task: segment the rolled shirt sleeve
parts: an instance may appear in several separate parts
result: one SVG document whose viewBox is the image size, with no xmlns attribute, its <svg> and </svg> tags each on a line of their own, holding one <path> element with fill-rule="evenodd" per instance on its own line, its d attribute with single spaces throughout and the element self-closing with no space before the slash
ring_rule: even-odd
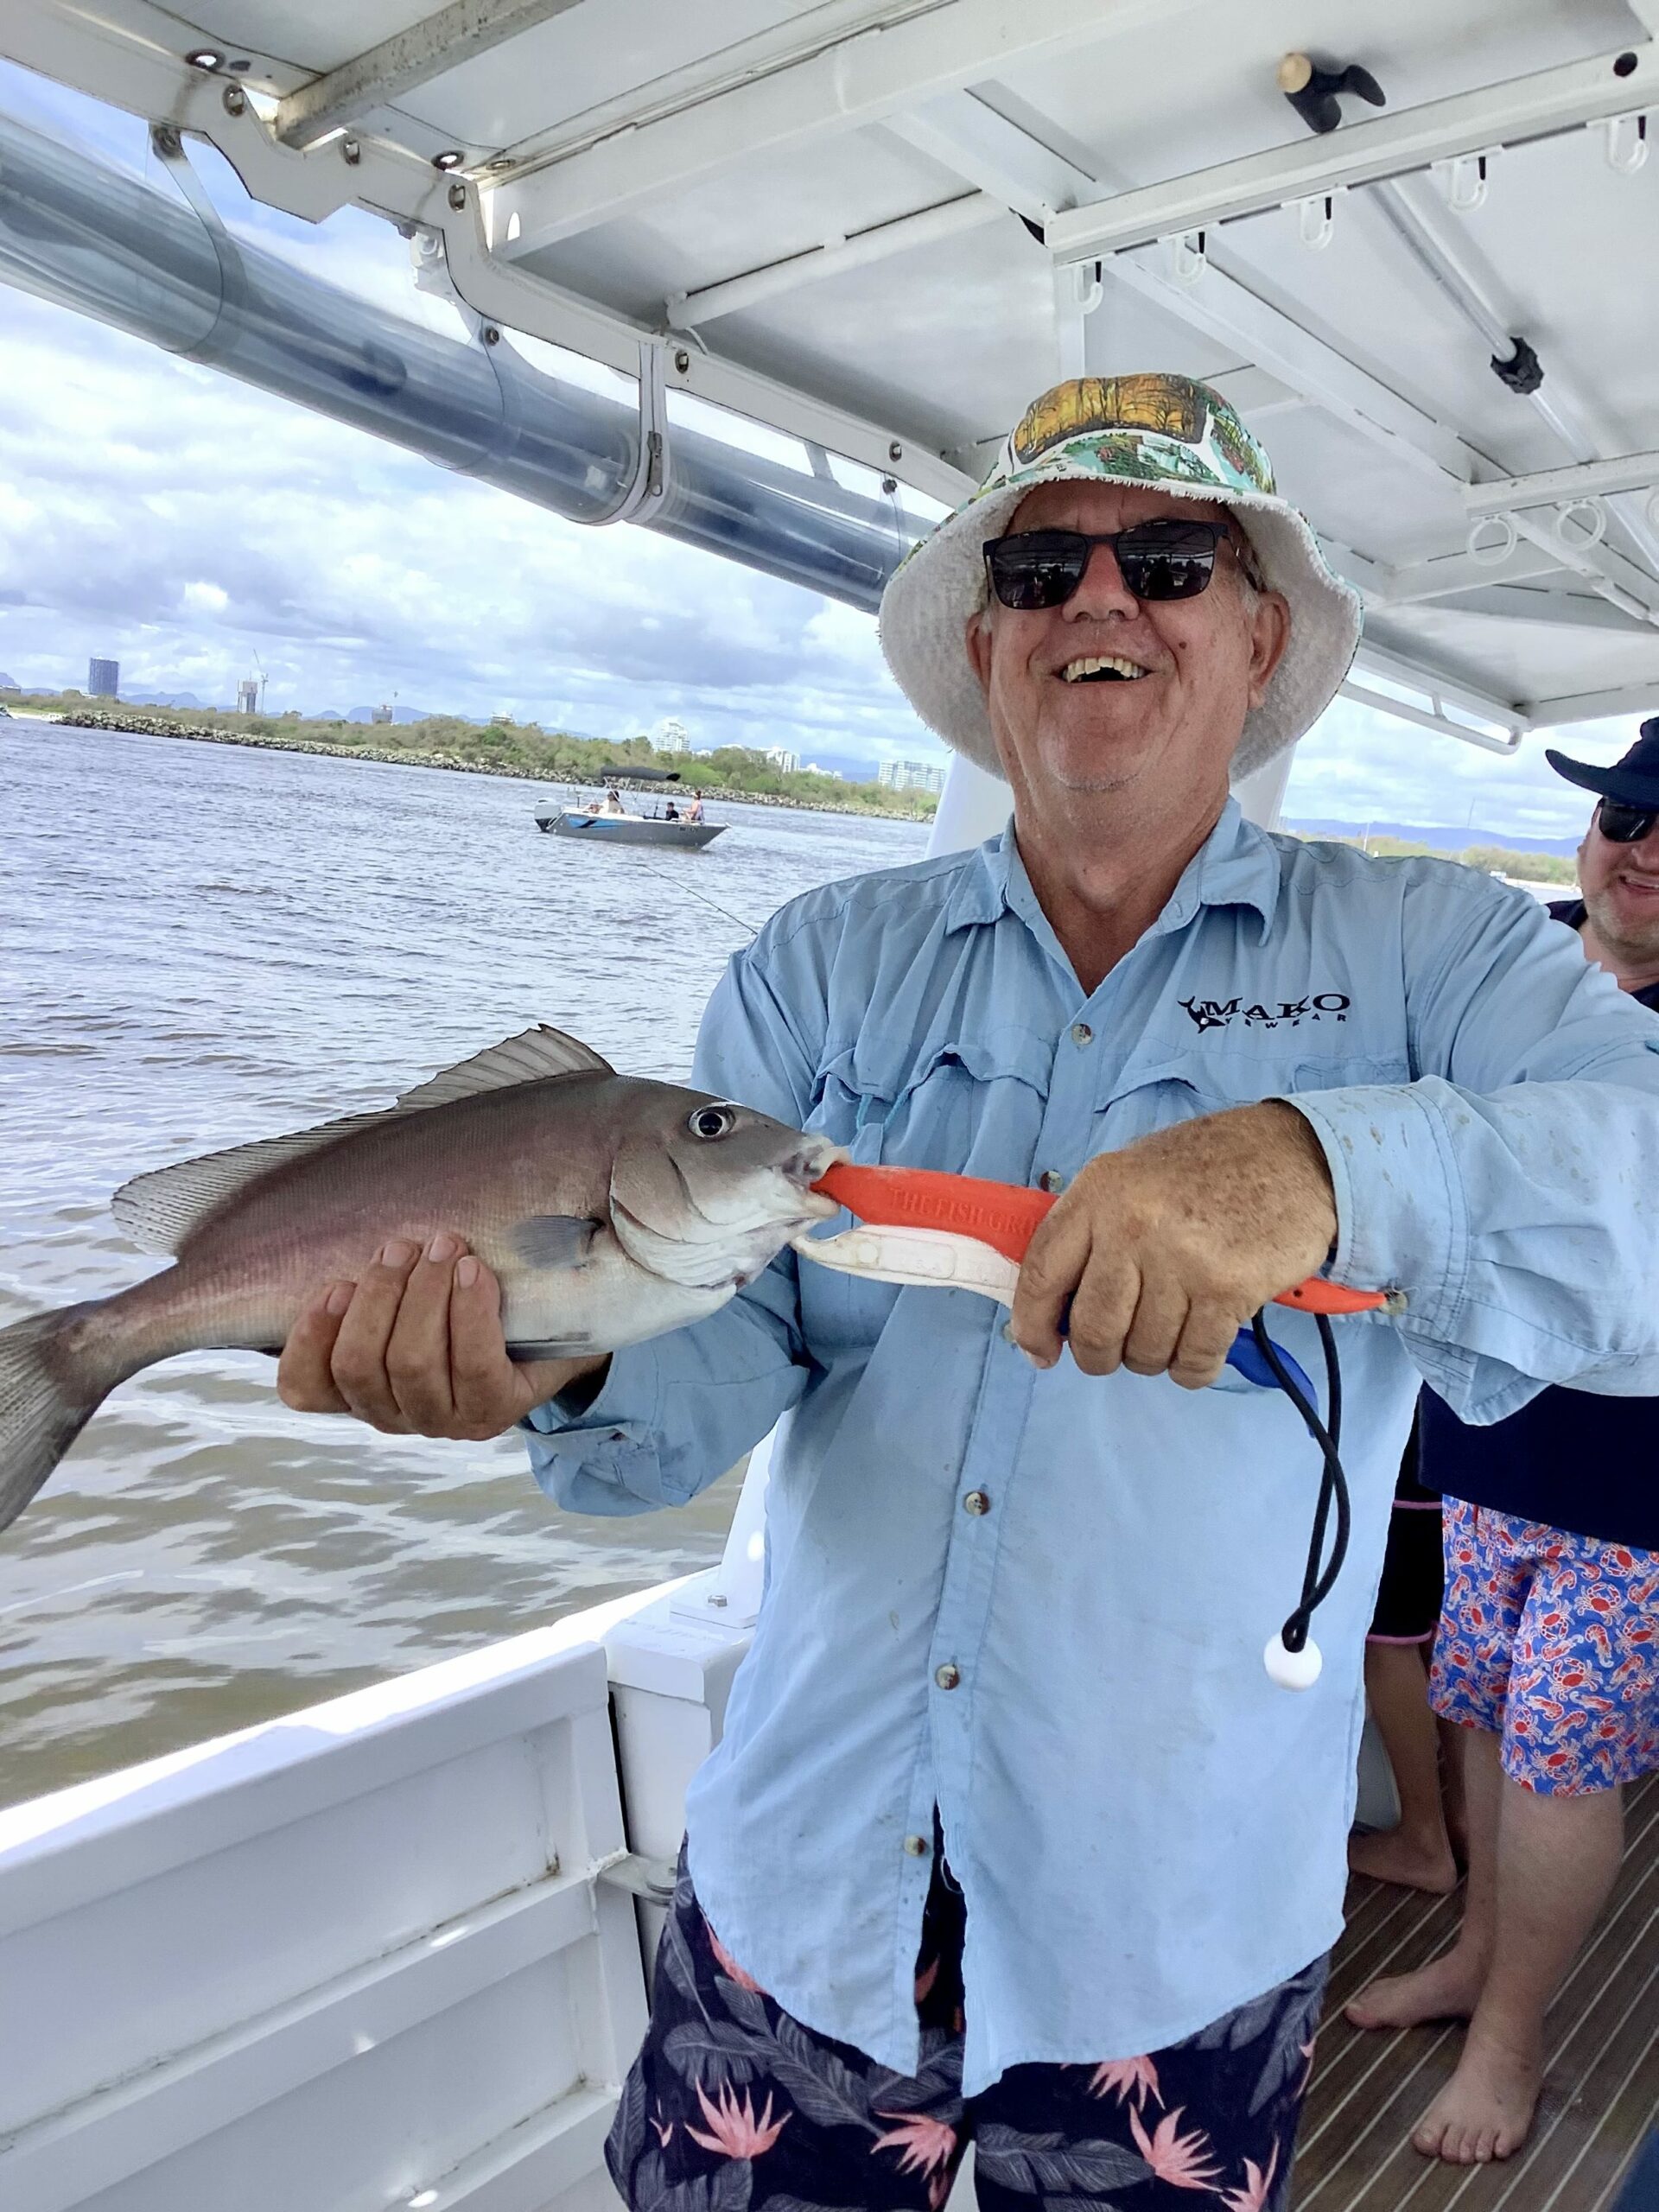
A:
<svg viewBox="0 0 1659 2212">
<path fill-rule="evenodd" d="M 557 1399 L 532 1409 L 525 1419 L 532 1469 L 541 1487 L 568 1510 L 598 1515 L 628 1515 L 687 1503 L 736 1462 L 799 1401 L 811 1367 L 800 1332 L 798 1262 L 787 1249 L 728 1305 L 700 1322 L 614 1353 L 600 1392 L 580 1412 L 566 1414 Z M 765 960 L 770 932 L 760 945 L 735 955 L 704 1013 L 693 1071 L 695 1086 L 801 1127 L 810 1109 L 815 1065 L 772 987 Z"/>
<path fill-rule="evenodd" d="M 1428 876 L 1407 896 L 1404 944 L 1413 1083 L 1334 1089 L 1289 1097 L 1319 1135 L 1332 1178 L 1340 1230 L 1330 1273 L 1352 1287 L 1400 1288 L 1408 1302 L 1396 1326 L 1418 1369 L 1463 1418 L 1482 1424 L 1507 1416 L 1550 1382 L 1613 1395 L 1659 1395 L 1659 1019 L 1632 999 L 1529 897 L 1491 882 L 1471 882 L 1449 928 L 1445 886 Z"/>
</svg>

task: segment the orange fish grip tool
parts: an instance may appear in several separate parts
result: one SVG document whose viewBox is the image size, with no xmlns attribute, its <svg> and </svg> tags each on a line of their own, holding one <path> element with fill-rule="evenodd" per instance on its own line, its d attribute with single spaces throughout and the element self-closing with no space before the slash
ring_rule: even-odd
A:
<svg viewBox="0 0 1659 2212">
<path fill-rule="evenodd" d="M 814 1186 L 871 1227 L 918 1230 L 987 1245 L 1017 1269 L 1040 1222 L 1056 1202 L 1047 1191 L 935 1171 L 841 1162 L 830 1167 Z M 1390 1308 L 1396 1301 L 1389 1292 L 1351 1289 L 1319 1278 L 1309 1278 L 1278 1295 L 1273 1302 L 1307 1313 L 1341 1315 Z M 816 1258 L 842 1241 L 837 1238 L 810 1240 L 801 1246 Z M 894 1245 L 895 1255 L 905 1258 L 926 1248 Z M 925 1279 L 944 1281 L 944 1274 L 930 1268 Z M 875 1274 L 874 1267 L 867 1263 L 851 1270 Z M 880 1243 L 867 1248 L 874 1260 Z M 983 1287 L 978 1281 L 963 1287 Z"/>
</svg>

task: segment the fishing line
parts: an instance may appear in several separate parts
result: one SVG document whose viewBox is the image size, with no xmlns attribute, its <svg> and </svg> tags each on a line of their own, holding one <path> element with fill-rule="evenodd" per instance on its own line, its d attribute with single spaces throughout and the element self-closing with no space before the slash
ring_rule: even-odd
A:
<svg viewBox="0 0 1659 2212">
<path fill-rule="evenodd" d="M 752 938 L 757 934 L 760 925 L 750 924 L 697 888 L 645 861 L 634 855 L 636 867 L 696 899 L 747 931 Z"/>
</svg>

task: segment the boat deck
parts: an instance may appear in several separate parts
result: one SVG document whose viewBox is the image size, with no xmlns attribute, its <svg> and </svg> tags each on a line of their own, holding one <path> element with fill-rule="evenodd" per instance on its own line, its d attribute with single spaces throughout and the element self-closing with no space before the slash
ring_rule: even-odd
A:
<svg viewBox="0 0 1659 2212">
<path fill-rule="evenodd" d="M 1462 1893 L 1439 1899 L 1364 1879 L 1351 1884 L 1346 1933 L 1338 1947 L 1299 2147 L 1294 2212 L 1608 2212 L 1649 2130 L 1659 2124 L 1659 1773 L 1627 1792 L 1627 1847 L 1618 1885 L 1592 1939 L 1552 2011 L 1546 2088 L 1534 2135 L 1522 2153 L 1503 2164 L 1465 2170 L 1426 2161 L 1410 2146 L 1409 2132 L 1456 2065 L 1461 2031 L 1448 2023 L 1387 2036 L 1353 2030 L 1342 2017 L 1342 2005 L 1376 1974 L 1413 1967 L 1446 1946 L 1459 1922 Z"/>
</svg>

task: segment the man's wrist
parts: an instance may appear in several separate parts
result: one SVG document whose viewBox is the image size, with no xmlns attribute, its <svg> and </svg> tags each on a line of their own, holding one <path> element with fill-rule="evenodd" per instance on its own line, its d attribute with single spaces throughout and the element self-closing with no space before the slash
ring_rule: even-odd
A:
<svg viewBox="0 0 1659 2212">
<path fill-rule="evenodd" d="M 608 1355 L 572 1377 L 548 1401 L 561 1417 L 568 1421 L 578 1419 L 588 1412 L 598 1397 L 607 1378 L 611 1362 Z"/>
</svg>

